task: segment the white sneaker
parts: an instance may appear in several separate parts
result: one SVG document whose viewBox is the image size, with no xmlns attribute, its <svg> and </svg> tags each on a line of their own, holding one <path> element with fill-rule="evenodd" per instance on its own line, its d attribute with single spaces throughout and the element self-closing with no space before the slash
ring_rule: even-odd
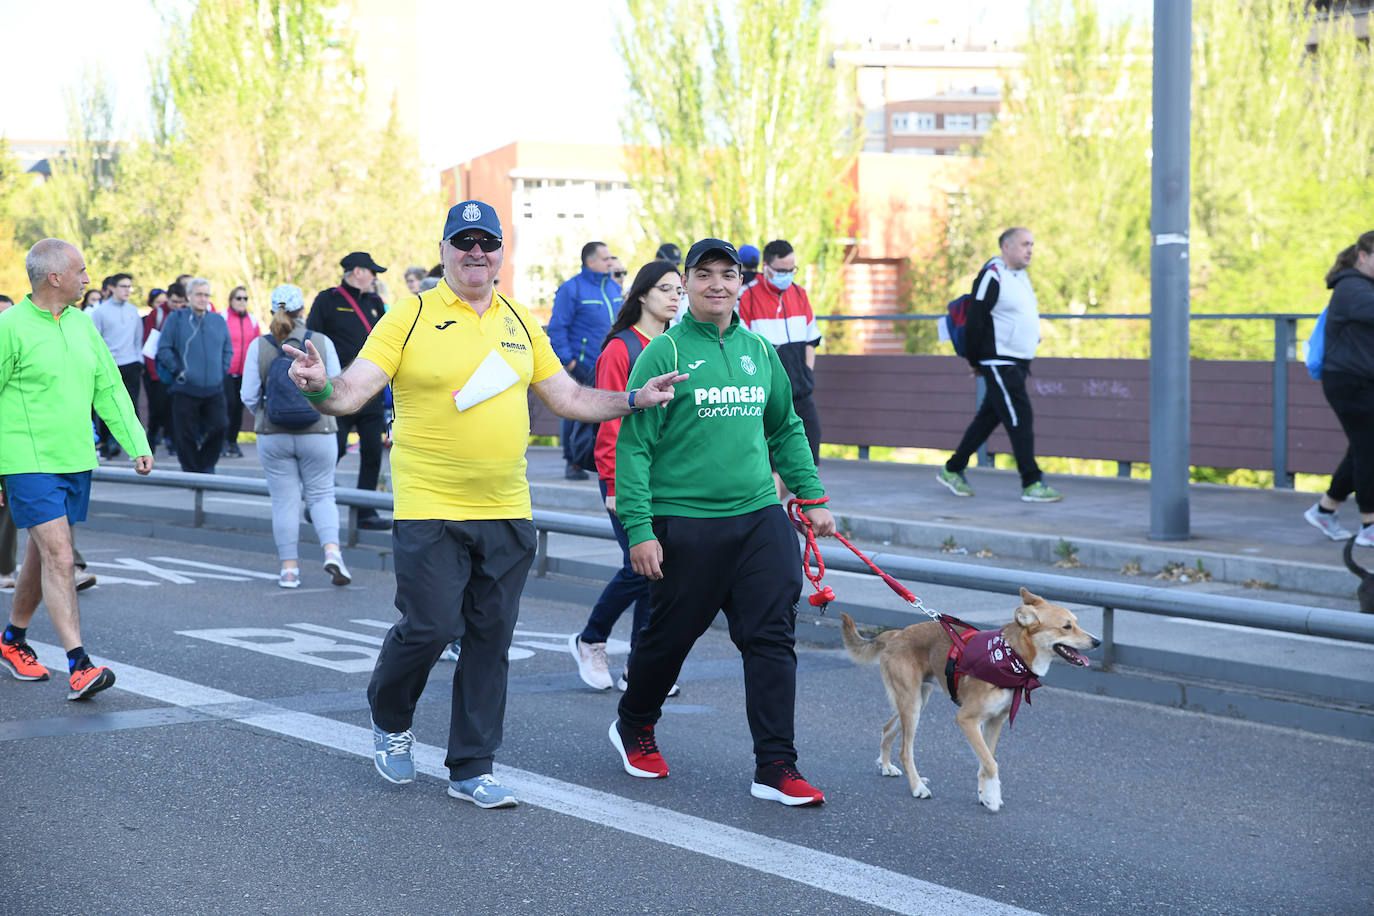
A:
<svg viewBox="0 0 1374 916">
<path fill-rule="evenodd" d="M 456 640 L 446 646 L 440 657 L 440 661 L 451 661 L 456 663 L 460 661 L 460 653 L 461 649 L 460 642 Z"/>
<path fill-rule="evenodd" d="M 351 576 L 343 560 L 340 552 L 327 552 L 323 566 L 324 570 L 332 576 L 332 584 L 336 586 L 348 586 L 351 582 Z"/>
<path fill-rule="evenodd" d="M 1319 503 L 1314 503 L 1304 514 L 1305 519 L 1329 538 L 1338 541 L 1348 539 L 1352 534 L 1341 526 L 1335 512 L 1329 513 L 1319 513 Z"/>
<path fill-rule="evenodd" d="M 1354 539 L 1354 544 L 1363 547 L 1374 547 L 1374 522 L 1363 527 Z"/>
<path fill-rule="evenodd" d="M 89 572 L 84 569 L 78 567 L 73 569 L 74 587 L 76 591 L 81 591 L 89 588 L 97 584 L 97 578 L 95 574 Z"/>
<path fill-rule="evenodd" d="M 0 575 L 0 589 L 5 590 L 16 588 L 16 578 L 12 575 Z"/>
<path fill-rule="evenodd" d="M 300 588 L 300 573 L 299 568 L 282 568 L 279 573 L 278 585 L 283 588 L 292 589 Z"/>
<path fill-rule="evenodd" d="M 628 690 L 627 671 L 618 678 L 616 685 L 619 692 L 624 692 Z M 670 698 L 678 696 L 681 692 L 680 686 L 675 682 L 668 692 L 666 696 Z"/>
<path fill-rule="evenodd" d="M 581 640 L 579 634 L 572 634 L 569 638 L 569 648 L 578 665 L 579 676 L 588 686 L 600 690 L 610 689 L 614 684 L 609 669 L 605 643 L 588 643 Z"/>
</svg>

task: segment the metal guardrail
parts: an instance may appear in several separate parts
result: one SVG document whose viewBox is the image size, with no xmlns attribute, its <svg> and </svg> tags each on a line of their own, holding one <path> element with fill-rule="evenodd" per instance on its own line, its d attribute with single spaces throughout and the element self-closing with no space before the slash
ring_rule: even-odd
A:
<svg viewBox="0 0 1374 916">
<path fill-rule="evenodd" d="M 1193 619 L 1374 644 L 1374 615 L 1236 597 L 1190 593 L 1175 589 L 995 567 L 882 553 L 870 555 L 874 562 L 894 577 L 916 582 L 1010 594 L 1022 586 L 1058 601 L 1103 608 L 1103 663 L 1111 664 L 1114 650 L 1114 611 L 1120 610 Z M 101 468 L 93 472 L 94 481 L 191 489 L 195 492 L 194 525 L 204 524 L 203 495 L 206 490 L 268 496 L 265 480 L 160 470 L 143 478 L 131 469 Z M 540 510 L 532 514 L 537 530 L 536 576 L 548 573 L 548 533 L 611 539 L 615 538 L 608 518 Z M 350 545 L 356 544 L 356 508 L 392 509 L 391 494 L 336 487 L 336 502 L 350 507 Z M 821 546 L 827 568 L 866 574 L 871 571 L 849 552 L 830 546 Z"/>
</svg>

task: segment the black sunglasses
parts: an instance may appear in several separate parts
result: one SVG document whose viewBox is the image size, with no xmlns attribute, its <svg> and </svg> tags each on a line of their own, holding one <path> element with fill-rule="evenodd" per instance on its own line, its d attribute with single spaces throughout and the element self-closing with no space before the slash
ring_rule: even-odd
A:
<svg viewBox="0 0 1374 916">
<path fill-rule="evenodd" d="M 624 278 L 627 274 L 627 270 L 620 270 L 618 271 L 613 271 L 611 275 L 615 278 Z"/>
<path fill-rule="evenodd" d="M 247 301 L 249 297 L 245 295 L 236 296 L 232 297 L 232 301 Z"/>
<path fill-rule="evenodd" d="M 474 246 L 479 246 L 483 252 L 491 253 L 501 248 L 503 243 L 502 239 L 492 236 L 488 236 L 480 238 L 455 236 L 449 239 L 450 244 L 457 249 L 464 252 L 471 251 Z"/>
</svg>

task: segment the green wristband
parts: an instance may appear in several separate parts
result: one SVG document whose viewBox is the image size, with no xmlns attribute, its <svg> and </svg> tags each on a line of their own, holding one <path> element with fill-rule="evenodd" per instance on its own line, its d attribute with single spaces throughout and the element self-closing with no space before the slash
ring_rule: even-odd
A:
<svg viewBox="0 0 1374 916">
<path fill-rule="evenodd" d="M 327 380 L 326 385 L 320 392 L 311 392 L 302 390 L 302 393 L 309 402 L 316 404 L 324 402 L 332 395 L 333 391 L 332 381 Z"/>
</svg>

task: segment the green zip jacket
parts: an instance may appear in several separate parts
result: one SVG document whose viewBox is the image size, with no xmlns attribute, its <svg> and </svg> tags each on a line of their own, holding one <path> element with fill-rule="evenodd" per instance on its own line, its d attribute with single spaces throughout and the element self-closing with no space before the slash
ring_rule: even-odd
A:
<svg viewBox="0 0 1374 916">
<path fill-rule="evenodd" d="M 23 473 L 77 473 L 97 467 L 91 416 L 92 406 L 127 453 L 137 457 L 151 454 L 147 440 L 111 354 L 87 313 L 70 306 L 57 316 L 35 305 L 28 296 L 0 314 L 0 476 Z"/>
<path fill-rule="evenodd" d="M 737 314 L 722 334 L 713 323 L 699 322 L 688 312 L 679 324 L 649 342 L 635 364 L 627 387 L 638 388 L 651 378 L 673 370 L 689 374 L 666 407 L 629 415 L 621 423 L 616 452 L 616 510 L 632 545 L 653 539 L 652 517 L 679 516 L 702 518 L 738 516 L 778 503 L 770 469 L 770 452 L 783 482 L 800 498 L 818 498 L 824 495 L 800 418 L 794 411 L 791 385 L 773 345 L 741 325 Z"/>
</svg>

